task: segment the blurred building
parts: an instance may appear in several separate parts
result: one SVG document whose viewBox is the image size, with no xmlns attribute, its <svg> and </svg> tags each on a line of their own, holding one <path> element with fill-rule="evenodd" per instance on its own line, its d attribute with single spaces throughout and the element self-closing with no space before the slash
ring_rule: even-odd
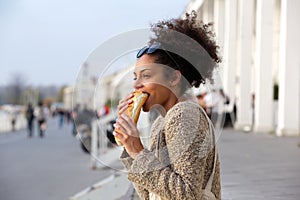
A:
<svg viewBox="0 0 300 200">
<path fill-rule="evenodd" d="M 73 102 L 72 106 L 75 106 L 76 104 L 80 104 L 82 109 L 84 107 L 91 109 L 92 109 L 92 103 L 95 86 L 96 84 L 91 67 L 87 62 L 84 62 L 81 67 L 75 83 L 74 88 L 72 95 L 72 102 Z"/>
<path fill-rule="evenodd" d="M 120 99 L 124 97 L 131 92 L 133 83 L 132 76 L 132 67 L 128 67 L 117 71 L 112 73 L 101 74 L 95 78 L 95 72 L 96 68 L 89 70 L 88 66 L 83 66 L 78 76 L 75 86 L 66 88 L 64 92 L 64 103 L 67 108 L 74 107 L 77 103 L 82 107 L 80 108 L 86 107 L 92 110 L 98 110 L 102 108 L 106 104 L 111 107 L 116 106 Z M 127 74 L 130 73 L 130 75 Z"/>
<path fill-rule="evenodd" d="M 67 86 L 69 87 L 64 88 L 63 95 L 63 104 L 65 109 L 72 110 L 72 109 L 73 104 L 72 106 L 73 96 L 74 98 L 73 93 L 74 95 L 73 91 L 73 87 L 71 86 Z"/>
<path fill-rule="evenodd" d="M 192 0 L 187 6 L 185 11 L 189 12 L 194 9 L 198 14 L 198 17 L 206 23 L 210 22 L 214 22 L 216 36 L 223 59 L 219 72 L 222 82 L 218 83 L 230 97 L 230 99 L 236 101 L 237 109 L 237 120 L 235 126 L 238 130 L 247 127 L 252 127 L 257 132 L 276 132 L 277 135 L 300 135 L 300 58 L 299 54 L 300 50 L 300 27 L 296 21 L 300 18 L 300 1 L 296 0 Z M 278 101 L 277 98 L 277 88 L 279 88 Z"/>
<path fill-rule="evenodd" d="M 126 68 L 100 78 L 94 92 L 94 97 L 95 107 L 98 108 L 104 105 L 105 104 L 110 104 L 107 106 L 114 107 L 118 103 L 121 98 L 123 98 L 132 91 L 133 85 L 132 76 L 133 78 L 132 71 L 133 67 L 128 67 Z"/>
</svg>

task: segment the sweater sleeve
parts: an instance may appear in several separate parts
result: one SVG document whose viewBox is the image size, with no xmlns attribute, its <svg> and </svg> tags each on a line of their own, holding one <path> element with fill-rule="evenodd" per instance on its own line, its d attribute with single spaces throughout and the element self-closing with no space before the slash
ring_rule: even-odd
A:
<svg viewBox="0 0 300 200">
<path fill-rule="evenodd" d="M 138 155 L 129 169 L 128 179 L 138 185 L 158 195 L 163 199 L 181 200 L 182 199 L 200 199 L 201 191 L 204 180 L 206 158 L 209 151 L 211 142 L 207 136 L 208 128 L 205 118 L 199 109 L 191 109 L 190 106 L 184 104 L 173 109 L 166 117 L 166 123 L 164 127 L 166 146 L 159 150 L 159 155 L 164 157 L 168 155 L 168 159 L 157 157 L 157 152 L 145 150 Z"/>
</svg>

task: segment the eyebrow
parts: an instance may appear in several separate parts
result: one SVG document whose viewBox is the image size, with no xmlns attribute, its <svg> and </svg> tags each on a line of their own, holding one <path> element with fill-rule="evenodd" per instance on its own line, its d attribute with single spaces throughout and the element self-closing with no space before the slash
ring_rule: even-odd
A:
<svg viewBox="0 0 300 200">
<path fill-rule="evenodd" d="M 146 69 L 142 69 L 142 70 L 138 72 L 141 73 L 142 73 L 147 70 L 152 70 L 147 68 Z M 136 75 L 136 72 L 133 72 L 134 75 Z"/>
</svg>

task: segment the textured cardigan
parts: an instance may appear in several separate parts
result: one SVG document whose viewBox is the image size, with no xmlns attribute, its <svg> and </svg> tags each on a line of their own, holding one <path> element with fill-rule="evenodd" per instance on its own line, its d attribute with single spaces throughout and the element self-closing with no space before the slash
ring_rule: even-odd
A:
<svg viewBox="0 0 300 200">
<path fill-rule="evenodd" d="M 121 155 L 121 159 L 128 171 L 128 179 L 132 181 L 141 199 L 150 200 L 150 199 L 173 200 L 188 200 L 201 199 L 202 191 L 205 187 L 212 172 L 215 152 L 214 143 L 209 128 L 207 119 L 202 109 L 194 103 L 185 101 L 187 102 L 180 102 L 175 105 L 167 112 L 165 117 L 160 116 L 156 119 L 151 128 L 151 137 L 149 149 L 145 149 L 137 155 L 134 161 L 125 150 Z M 217 199 L 221 199 L 220 172 L 220 167 L 218 155 L 212 185 L 212 192 Z"/>
</svg>

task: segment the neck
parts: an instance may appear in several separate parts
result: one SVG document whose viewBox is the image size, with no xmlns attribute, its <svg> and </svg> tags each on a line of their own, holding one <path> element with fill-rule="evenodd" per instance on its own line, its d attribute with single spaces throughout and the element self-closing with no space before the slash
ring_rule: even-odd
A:
<svg viewBox="0 0 300 200">
<path fill-rule="evenodd" d="M 174 94 L 172 94 L 169 99 L 164 106 L 163 104 L 162 106 L 164 110 L 164 113 L 160 113 L 163 115 L 161 116 L 165 116 L 166 113 L 175 105 L 179 102 L 179 99 L 182 99 Z"/>
</svg>

